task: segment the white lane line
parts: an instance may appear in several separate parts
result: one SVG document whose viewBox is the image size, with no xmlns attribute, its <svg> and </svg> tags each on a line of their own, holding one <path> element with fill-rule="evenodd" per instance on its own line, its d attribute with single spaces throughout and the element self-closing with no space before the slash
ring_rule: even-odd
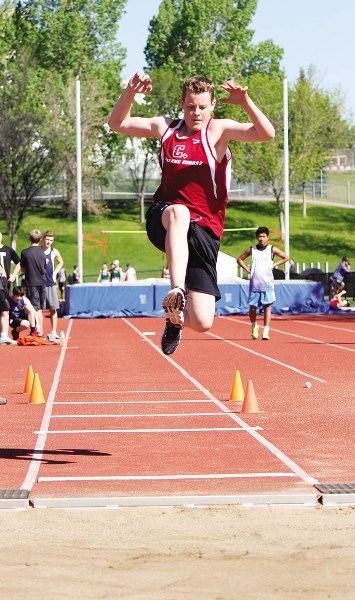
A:
<svg viewBox="0 0 355 600">
<path fill-rule="evenodd" d="M 283 331 L 272 327 L 272 331 L 274 331 L 287 336 L 293 337 L 318 344 L 318 345 L 334 347 L 335 348 L 351 352 L 355 352 L 355 349 L 350 348 L 342 346 L 336 343 L 326 342 L 318 339 L 312 338 L 297 334 Z M 246 325 L 248 324 L 243 321 L 236 319 L 231 319 L 230 317 L 226 317 L 226 320 L 237 322 Z"/>
<path fill-rule="evenodd" d="M 311 326 L 330 329 L 337 331 L 340 331 L 348 333 L 352 335 L 354 335 L 354 330 L 349 329 L 342 327 L 336 327 L 329 325 L 307 321 L 307 326 Z M 304 321 L 294 319 L 293 322 L 304 324 Z"/>
<path fill-rule="evenodd" d="M 98 395 L 103 395 L 107 394 L 112 395 L 116 394 L 118 395 L 125 394 L 123 395 L 130 394 L 156 394 L 165 393 L 169 394 L 176 393 L 180 393 L 178 394 L 185 393 L 196 392 L 199 390 L 193 389 L 185 389 L 173 390 L 166 389 L 162 390 L 124 390 L 102 391 L 74 391 L 60 392 L 63 394 L 80 394 L 91 395 L 89 394 Z"/>
<path fill-rule="evenodd" d="M 258 473 L 206 474 L 172 475 L 140 476 L 126 475 L 128 476 L 89 476 L 67 477 L 38 477 L 38 483 L 47 482 L 80 481 L 145 481 L 168 480 L 216 479 L 235 479 L 252 478 L 296 477 L 295 473 L 285 472 L 275 472 L 263 473 Z"/>
<path fill-rule="evenodd" d="M 245 427 L 236 427 L 192 428 L 155 428 L 133 429 L 93 429 L 71 430 L 48 430 L 44 433 L 48 435 L 53 434 L 82 434 L 105 433 L 114 433 L 118 434 L 135 433 L 171 433 L 175 432 L 184 433 L 196 432 L 221 431 L 231 431 L 235 432 L 242 431 L 249 431 L 262 430 L 263 428 L 259 426 L 251 427 L 247 426 Z M 33 432 L 36 434 L 41 432 Z"/>
<path fill-rule="evenodd" d="M 275 329 L 273 327 L 273 331 L 289 336 L 299 338 L 303 340 L 310 341 L 319 345 L 326 346 L 350 352 L 355 352 L 355 347 L 354 349 L 347 347 L 345 347 L 337 343 L 326 342 L 319 340 L 291 333 L 287 333 L 277 329 Z"/>
<path fill-rule="evenodd" d="M 326 380 L 323 379 L 301 370 L 287 363 L 282 362 L 267 355 L 250 349 L 242 345 L 217 335 L 207 331 L 206 335 L 214 338 L 224 342 L 234 347 L 236 347 L 256 356 L 261 359 L 269 361 L 279 365 L 306 377 L 317 381 L 321 383 L 326 383 Z"/>
<path fill-rule="evenodd" d="M 181 400 L 157 400 L 143 401 L 139 400 L 135 401 L 70 401 L 64 402 L 58 401 L 53 404 L 60 405 L 128 405 L 126 404 L 135 405 L 141 405 L 146 404 L 150 405 L 159 404 L 177 404 L 179 405 L 184 403 L 191 404 L 199 403 L 206 404 L 211 404 L 211 400 L 207 399 L 195 400 Z"/>
<path fill-rule="evenodd" d="M 104 418 L 120 418 L 124 419 L 131 418 L 153 418 L 188 417 L 221 416 L 228 416 L 231 414 L 236 414 L 232 411 L 224 413 L 218 412 L 194 413 L 165 413 L 125 414 L 81 414 L 77 415 L 69 414 L 52 415 L 52 419 L 66 419 L 89 418 L 97 418 L 95 419 Z"/>
<path fill-rule="evenodd" d="M 293 472 L 304 481 L 312 485 L 319 483 L 316 479 L 312 477 L 297 464 L 278 448 L 267 440 L 260 434 L 256 431 L 249 429 L 248 431 L 251 436 L 263 446 L 266 448 Z M 224 412 L 228 412 L 230 410 L 194 378 L 183 368 L 170 357 L 163 354 L 159 347 L 148 338 L 147 343 L 175 368 L 179 371 L 181 375 L 189 381 L 207 397 L 211 400 Z M 243 427 L 248 427 L 246 422 L 236 414 L 230 414 L 230 418 Z M 122 318 L 123 322 L 137 333 L 141 338 L 142 335 L 138 328 L 125 318 Z"/>
<path fill-rule="evenodd" d="M 31 490 L 36 480 L 41 463 L 45 444 L 55 396 L 59 384 L 60 376 L 67 348 L 68 340 L 70 336 L 73 321 L 70 320 L 63 345 L 59 357 L 52 384 L 45 407 L 40 430 L 36 433 L 38 436 L 36 444 L 33 453 L 34 458 L 32 458 L 24 481 L 21 486 L 21 489 Z"/>
</svg>

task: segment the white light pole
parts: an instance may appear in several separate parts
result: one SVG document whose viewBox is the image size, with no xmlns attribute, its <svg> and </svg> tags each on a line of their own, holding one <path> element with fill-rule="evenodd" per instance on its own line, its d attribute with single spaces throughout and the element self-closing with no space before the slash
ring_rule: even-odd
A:
<svg viewBox="0 0 355 600">
<path fill-rule="evenodd" d="M 77 232 L 78 254 L 78 263 L 80 282 L 83 283 L 83 242 L 82 219 L 82 177 L 81 132 L 81 112 L 80 89 L 80 80 L 77 75 L 75 82 L 76 115 L 76 151 L 77 173 Z"/>
<path fill-rule="evenodd" d="M 288 129 L 288 83 L 286 77 L 283 81 L 283 102 L 284 124 L 284 230 L 284 246 L 285 252 L 289 257 L 289 152 Z M 289 280 L 289 264 L 288 261 L 285 265 L 285 278 Z"/>
</svg>

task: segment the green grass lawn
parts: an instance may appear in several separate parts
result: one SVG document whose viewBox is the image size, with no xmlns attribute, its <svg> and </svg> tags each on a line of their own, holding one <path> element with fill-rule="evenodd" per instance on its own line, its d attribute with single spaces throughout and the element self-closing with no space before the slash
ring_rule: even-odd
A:
<svg viewBox="0 0 355 600">
<path fill-rule="evenodd" d="M 95 281 L 102 263 L 106 260 L 109 264 L 118 257 L 123 268 L 128 261 L 135 267 L 139 278 L 154 277 L 160 276 L 163 259 L 162 254 L 150 244 L 145 235 L 145 226 L 139 222 L 139 205 L 131 204 L 121 204 L 109 210 L 101 217 L 85 216 L 83 220 L 83 235 L 98 233 L 97 239 L 99 246 L 85 249 L 88 244 L 84 244 L 83 260 L 85 281 Z M 354 253 L 355 210 L 317 205 L 308 205 L 306 218 L 302 217 L 302 205 L 290 203 L 290 253 L 295 262 L 306 263 L 314 262 L 329 263 L 329 269 L 333 270 L 343 255 L 349 255 L 350 259 Z M 73 265 L 78 262 L 77 235 L 77 221 L 68 219 L 60 207 L 56 206 L 33 207 L 27 212 L 17 237 L 17 253 L 29 245 L 28 234 L 31 229 L 38 228 L 42 231 L 52 229 L 55 233 L 55 244 L 64 258 L 67 275 L 71 273 Z M 238 202 L 229 203 L 225 227 L 229 229 L 236 228 L 255 228 L 260 225 L 265 225 L 273 231 L 273 243 L 282 248 L 282 243 L 278 235 L 279 225 L 276 202 Z M 225 232 L 222 241 L 221 250 L 233 256 L 238 256 L 243 250 L 254 242 L 254 231 Z M 106 234 L 108 255 L 104 256 L 102 243 L 105 237 L 99 233 L 104 230 L 127 232 Z M 4 222 L 0 220 L 0 226 L 3 233 L 3 244 L 9 244 L 9 240 Z"/>
</svg>

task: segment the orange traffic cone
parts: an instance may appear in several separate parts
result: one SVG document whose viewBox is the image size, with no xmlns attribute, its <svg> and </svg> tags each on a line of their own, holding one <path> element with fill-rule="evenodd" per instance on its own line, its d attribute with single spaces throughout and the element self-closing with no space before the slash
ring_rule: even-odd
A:
<svg viewBox="0 0 355 600">
<path fill-rule="evenodd" d="M 230 400 L 232 401 L 243 402 L 245 396 L 241 378 L 239 370 L 236 370 L 235 374 L 232 388 L 230 396 Z"/>
<path fill-rule="evenodd" d="M 36 404 L 41 404 L 46 402 L 44 396 L 41 384 L 38 373 L 34 373 L 34 377 L 33 382 L 29 403 Z"/>
<path fill-rule="evenodd" d="M 29 365 L 27 371 L 25 382 L 24 386 L 23 393 L 31 393 L 33 382 L 34 377 L 34 373 L 33 369 L 31 365 Z"/>
<path fill-rule="evenodd" d="M 260 412 L 255 394 L 254 387 L 252 381 L 248 380 L 245 394 L 245 398 L 242 406 L 241 413 L 258 413 Z"/>
</svg>

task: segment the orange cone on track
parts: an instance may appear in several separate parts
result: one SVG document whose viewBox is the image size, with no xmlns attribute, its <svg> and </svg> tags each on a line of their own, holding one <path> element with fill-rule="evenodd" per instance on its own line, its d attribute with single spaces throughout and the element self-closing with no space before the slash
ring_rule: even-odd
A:
<svg viewBox="0 0 355 600">
<path fill-rule="evenodd" d="M 255 394 L 254 387 L 252 381 L 248 379 L 245 397 L 241 411 L 241 413 L 258 413 L 260 412 Z"/>
<path fill-rule="evenodd" d="M 31 393 L 33 382 L 34 377 L 34 373 L 33 369 L 31 365 L 29 365 L 27 371 L 25 382 L 24 386 L 23 393 Z"/>
<path fill-rule="evenodd" d="M 34 404 L 42 404 L 46 402 L 44 396 L 41 384 L 38 373 L 35 373 L 34 376 L 32 388 L 29 403 Z"/>
<path fill-rule="evenodd" d="M 239 370 L 236 370 L 235 374 L 232 388 L 230 396 L 230 400 L 232 401 L 243 402 L 245 396 L 241 378 Z"/>
</svg>

